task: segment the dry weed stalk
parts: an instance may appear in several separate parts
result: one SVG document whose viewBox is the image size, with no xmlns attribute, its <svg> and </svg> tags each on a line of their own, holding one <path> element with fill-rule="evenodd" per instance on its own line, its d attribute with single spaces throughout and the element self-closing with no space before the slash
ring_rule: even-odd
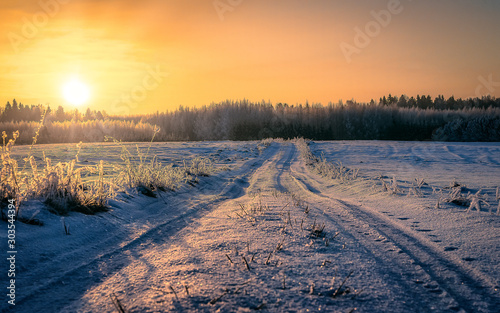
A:
<svg viewBox="0 0 500 313">
<path fill-rule="evenodd" d="M 497 187 L 496 190 L 496 201 L 498 201 L 498 205 L 496 214 L 499 215 L 500 215 L 500 187 Z M 489 212 L 492 213 L 493 213 L 492 210 L 493 210 L 493 206 L 490 206 L 490 208 Z"/>
<path fill-rule="evenodd" d="M 124 307 L 121 302 L 118 298 L 114 292 L 110 295 L 110 297 L 117 312 L 122 313 L 127 313 L 127 311 Z"/>
<path fill-rule="evenodd" d="M 271 256 L 274 251 L 271 251 L 268 256 L 265 262 L 265 265 L 268 265 L 269 263 L 269 259 L 270 261 Z"/>
<path fill-rule="evenodd" d="M 247 269 L 249 271 L 251 270 L 249 265 L 245 257 L 245 256 L 242 255 L 242 258 Z"/>
<path fill-rule="evenodd" d="M 354 272 L 352 270 L 345 278 L 339 286 L 335 291 L 332 296 L 334 298 L 335 298 L 339 295 L 346 293 L 348 293 L 348 291 L 346 290 L 342 290 L 347 281 L 351 276 Z"/>
</svg>

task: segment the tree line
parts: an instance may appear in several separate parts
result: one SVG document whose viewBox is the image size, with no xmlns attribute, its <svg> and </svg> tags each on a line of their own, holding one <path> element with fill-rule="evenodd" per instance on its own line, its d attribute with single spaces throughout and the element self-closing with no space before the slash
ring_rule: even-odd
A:
<svg viewBox="0 0 500 313">
<path fill-rule="evenodd" d="M 58 121 L 60 122 L 73 120 L 78 121 L 85 121 L 98 119 L 101 120 L 106 118 L 107 116 L 105 111 L 94 111 L 87 109 L 84 113 L 80 113 L 78 109 L 76 109 L 70 112 L 65 112 L 64 108 L 60 105 L 54 112 L 50 106 L 44 106 L 40 104 L 36 105 L 25 105 L 16 101 L 16 99 L 13 99 L 12 104 L 9 100 L 4 107 L 0 107 L 0 122 L 19 122 L 23 121 L 27 122 L 34 121 L 40 121 L 44 113 L 50 121 Z"/>
<path fill-rule="evenodd" d="M 160 129 L 154 139 L 158 141 L 229 140 L 254 140 L 272 137 L 288 138 L 303 137 L 315 140 L 428 140 L 451 141 L 500 141 L 500 98 L 489 97 L 464 99 L 445 98 L 441 96 L 433 99 L 429 96 L 408 97 L 404 95 L 400 97 L 390 95 L 382 97 L 378 102 L 360 103 L 352 100 L 325 105 L 308 103 L 292 105 L 281 103 L 238 101 L 229 100 L 196 108 L 180 107 L 176 110 L 143 115 L 123 116 L 108 115 L 104 112 L 87 109 L 83 114 L 76 110 L 66 113 L 62 107 L 52 110 L 39 105 L 25 106 L 13 101 L 0 110 L 0 130 L 9 133 L 19 130 L 21 135 L 18 141 L 27 144 L 31 143 L 33 135 L 40 126 L 42 117 L 47 110 L 38 138 L 38 143 L 58 143 L 103 141 L 107 136 L 124 141 L 150 141 L 156 125 Z"/>
</svg>

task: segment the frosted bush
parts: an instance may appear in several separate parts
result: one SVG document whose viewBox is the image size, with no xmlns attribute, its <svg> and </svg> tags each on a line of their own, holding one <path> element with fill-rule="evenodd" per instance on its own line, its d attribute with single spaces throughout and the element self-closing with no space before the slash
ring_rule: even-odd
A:
<svg viewBox="0 0 500 313">
<path fill-rule="evenodd" d="M 16 140 L 19 136 L 19 132 L 13 132 L 13 138 L 6 143 L 7 135 L 5 131 L 2 134 L 3 146 L 2 144 L 1 156 L 2 166 L 0 170 L 0 194 L 2 198 L 2 202 L 6 201 L 9 199 L 16 199 L 16 205 L 18 210 L 21 198 L 20 189 L 20 179 L 18 171 L 18 165 L 16 160 L 11 157 L 11 152 Z"/>
<path fill-rule="evenodd" d="M 150 160 L 147 155 L 143 155 L 139 152 L 139 159 L 133 157 L 124 146 L 121 157 L 125 164 L 122 165 L 117 165 L 116 169 L 119 173 L 117 177 L 117 184 L 126 188 L 146 187 L 152 190 L 160 190 L 164 191 L 169 190 L 174 190 L 181 186 L 187 179 L 187 175 L 184 169 L 173 167 L 173 165 L 162 165 L 154 155 Z"/>
<path fill-rule="evenodd" d="M 206 158 L 198 157 L 195 158 L 191 160 L 191 165 L 189 166 L 186 165 L 186 162 L 184 162 L 184 166 L 185 170 L 188 175 L 200 176 L 204 176 L 206 177 L 211 175 L 215 172 L 215 168 L 211 160 Z"/>
<path fill-rule="evenodd" d="M 315 172 L 319 174 L 324 177 L 332 179 L 337 179 L 342 182 L 346 182 L 352 180 L 357 179 L 359 174 L 359 169 L 349 169 L 346 167 L 339 161 L 335 164 L 327 161 L 323 154 L 319 159 L 312 153 L 309 147 L 307 142 L 302 138 L 296 138 L 294 141 L 302 157 L 305 161 L 308 166 Z"/>
<path fill-rule="evenodd" d="M 488 203 L 482 199 L 481 194 L 480 195 L 481 191 L 480 189 L 477 193 L 472 195 L 472 194 L 468 196 L 469 201 L 470 199 L 470 204 L 466 212 L 470 212 L 471 210 L 476 209 L 479 213 L 481 210 L 481 203 L 488 205 Z"/>
<path fill-rule="evenodd" d="M 34 199 L 39 199 L 48 204 L 52 212 L 63 215 L 71 211 L 77 211 L 88 214 L 92 214 L 106 210 L 107 201 L 115 193 L 110 183 L 104 181 L 103 164 L 102 160 L 96 167 L 88 167 L 76 168 L 77 157 L 69 162 L 60 162 L 53 165 L 50 158 L 44 156 L 42 168 L 38 165 L 34 157 L 30 155 L 25 159 L 31 170 L 19 170 L 17 162 L 11 156 L 11 151 L 18 136 L 18 132 L 13 133 L 13 138 L 6 143 L 7 134 L 3 132 L 3 144 L 1 156 L 2 160 L 0 191 L 3 200 L 15 198 L 18 210 L 23 200 Z M 83 182 L 81 172 L 92 174 L 98 173 L 97 180 Z"/>
</svg>

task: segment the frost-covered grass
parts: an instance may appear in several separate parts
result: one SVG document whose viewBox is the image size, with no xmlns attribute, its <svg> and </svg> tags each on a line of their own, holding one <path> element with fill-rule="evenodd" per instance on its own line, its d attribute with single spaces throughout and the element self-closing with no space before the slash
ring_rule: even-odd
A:
<svg viewBox="0 0 500 313">
<path fill-rule="evenodd" d="M 199 176 L 203 177 L 207 177 L 215 173 L 216 171 L 212 161 L 209 159 L 198 156 L 194 158 L 189 162 L 184 161 L 184 170 L 187 175 Z"/>
<path fill-rule="evenodd" d="M 126 188 L 146 188 L 150 190 L 159 190 L 164 191 L 177 189 L 181 184 L 187 180 L 186 171 L 180 168 L 174 168 L 173 165 L 162 165 L 158 160 L 156 156 L 149 156 L 151 142 L 144 154 L 136 144 L 136 155 L 134 155 L 128 150 L 126 146 L 115 140 L 115 142 L 122 147 L 122 151 L 120 157 L 124 163 L 123 165 L 117 165 L 116 169 L 118 173 L 116 180 L 117 184 Z M 157 132 L 156 129 L 152 141 Z"/>
<path fill-rule="evenodd" d="M 105 167 L 109 168 L 102 159 L 95 165 L 81 166 L 79 155 L 83 143 L 78 143 L 76 154 L 68 161 L 61 161 L 54 164 L 51 159 L 43 153 L 43 158 L 37 160 L 31 153 L 31 146 L 27 156 L 23 158 L 25 167 L 20 167 L 17 160 L 12 155 L 16 140 L 19 136 L 19 132 L 14 132 L 12 138 L 7 141 L 8 135 L 3 131 L 3 144 L 1 154 L 2 166 L 0 170 L 0 193 L 2 202 L 14 198 L 19 214 L 19 209 L 24 201 L 37 199 L 43 201 L 51 212 L 60 215 L 66 215 L 71 211 L 80 212 L 86 214 L 93 214 L 108 210 L 108 201 L 114 198 L 117 192 L 135 188 L 148 195 L 155 196 L 154 192 L 175 190 L 186 183 L 194 184 L 200 176 L 209 176 L 217 171 L 210 159 L 202 157 L 196 157 L 189 161 L 184 161 L 182 166 L 174 166 L 174 164 L 162 164 L 155 155 L 149 154 L 153 139 L 144 152 L 136 145 L 136 152 L 132 153 L 121 142 L 115 141 L 122 149 L 120 156 L 123 164 L 112 164 L 116 174 L 111 177 L 105 178 Z M 156 128 L 152 139 L 158 131 Z M 36 143 L 36 135 L 32 146 Z"/>
<path fill-rule="evenodd" d="M 2 135 L 3 144 L 1 153 L 2 167 L 0 170 L 0 194 L 3 202 L 9 199 L 16 199 L 16 209 L 18 209 L 21 195 L 20 190 L 20 180 L 17 161 L 11 157 L 11 152 L 16 140 L 19 136 L 19 132 L 13 132 L 13 138 L 6 143 L 7 135 L 4 131 Z"/>
<path fill-rule="evenodd" d="M 108 181 L 104 179 L 104 164 L 102 161 L 95 167 L 91 167 L 75 168 L 76 160 L 74 159 L 69 162 L 59 163 L 52 165 L 50 158 L 45 158 L 45 166 L 41 172 L 38 172 L 34 158 L 31 156 L 32 175 L 27 177 L 27 186 L 26 195 L 28 199 L 33 199 L 42 198 L 52 209 L 55 213 L 64 215 L 71 211 L 75 211 L 87 214 L 93 214 L 99 212 L 106 211 L 107 200 L 113 197 L 114 191 L 113 185 Z M 97 179 L 83 182 L 82 177 L 82 173 L 98 173 Z"/>
<path fill-rule="evenodd" d="M 22 201 L 33 199 L 41 199 L 47 204 L 53 213 L 64 215 L 71 211 L 76 211 L 87 214 L 92 214 L 106 210 L 107 200 L 113 196 L 114 190 L 111 183 L 104 179 L 103 161 L 94 167 L 90 166 L 76 168 L 76 163 L 78 159 L 78 153 L 71 161 L 53 164 L 50 158 L 44 156 L 41 169 L 33 156 L 29 155 L 24 159 L 25 165 L 21 170 L 16 160 L 11 157 L 12 150 L 20 133 L 15 132 L 12 138 L 6 144 L 7 134 L 2 132 L 3 144 L 1 155 L 2 161 L 2 167 L 0 171 L 1 180 L 0 189 L 2 201 L 15 198 L 18 212 Z M 97 174 L 97 178 L 93 180 L 82 181 L 82 175 Z"/>
<path fill-rule="evenodd" d="M 183 161 L 183 167 L 176 167 L 172 164 L 165 165 L 160 162 L 156 155 L 150 155 L 151 144 L 159 130 L 155 128 L 155 132 L 151 141 L 144 153 L 136 144 L 136 155 L 131 153 L 126 146 L 115 140 L 116 143 L 122 146 L 122 152 L 120 156 L 124 164 L 115 166 L 118 173 L 116 182 L 120 186 L 127 188 L 137 188 L 146 189 L 151 196 L 153 191 L 174 191 L 187 182 L 193 183 L 199 177 L 206 177 L 211 175 L 216 172 L 214 165 L 210 159 L 201 157 L 195 157 L 189 162 Z"/>
<path fill-rule="evenodd" d="M 268 147 L 272 144 L 275 139 L 272 138 L 269 138 L 261 140 L 257 146 L 259 153 L 261 153 Z"/>
<path fill-rule="evenodd" d="M 340 160 L 334 163 L 328 161 L 323 155 L 319 158 L 314 155 L 311 151 L 306 140 L 302 138 L 296 138 L 295 142 L 302 156 L 306 160 L 306 164 L 315 172 L 327 178 L 340 180 L 341 182 L 345 182 L 357 179 L 359 174 L 359 169 L 354 168 L 352 169 L 346 168 Z"/>
</svg>

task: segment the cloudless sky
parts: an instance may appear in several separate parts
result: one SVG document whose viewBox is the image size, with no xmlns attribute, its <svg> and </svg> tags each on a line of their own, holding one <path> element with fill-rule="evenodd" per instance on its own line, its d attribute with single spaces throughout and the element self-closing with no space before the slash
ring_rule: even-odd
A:
<svg viewBox="0 0 500 313">
<path fill-rule="evenodd" d="M 148 113 L 175 109 L 180 105 L 191 107 L 205 105 L 227 99 L 267 100 L 292 104 L 305 102 L 326 104 L 340 99 L 367 102 L 387 94 L 415 96 L 421 94 L 452 96 L 465 98 L 489 94 L 500 97 L 500 0 L 401 0 L 396 13 L 380 15 L 382 10 L 388 12 L 394 0 L 360 0 L 354 1 L 300 0 L 198 0 L 184 1 L 162 0 L 51 0 L 32 1 L 2 0 L 0 7 L 0 101 L 2 105 L 14 97 L 25 104 L 47 104 L 72 108 L 62 96 L 61 89 L 65 82 L 75 78 L 87 84 L 91 92 L 90 101 L 83 106 L 112 113 Z M 374 12 L 385 18 L 383 25 L 373 16 Z"/>
</svg>

